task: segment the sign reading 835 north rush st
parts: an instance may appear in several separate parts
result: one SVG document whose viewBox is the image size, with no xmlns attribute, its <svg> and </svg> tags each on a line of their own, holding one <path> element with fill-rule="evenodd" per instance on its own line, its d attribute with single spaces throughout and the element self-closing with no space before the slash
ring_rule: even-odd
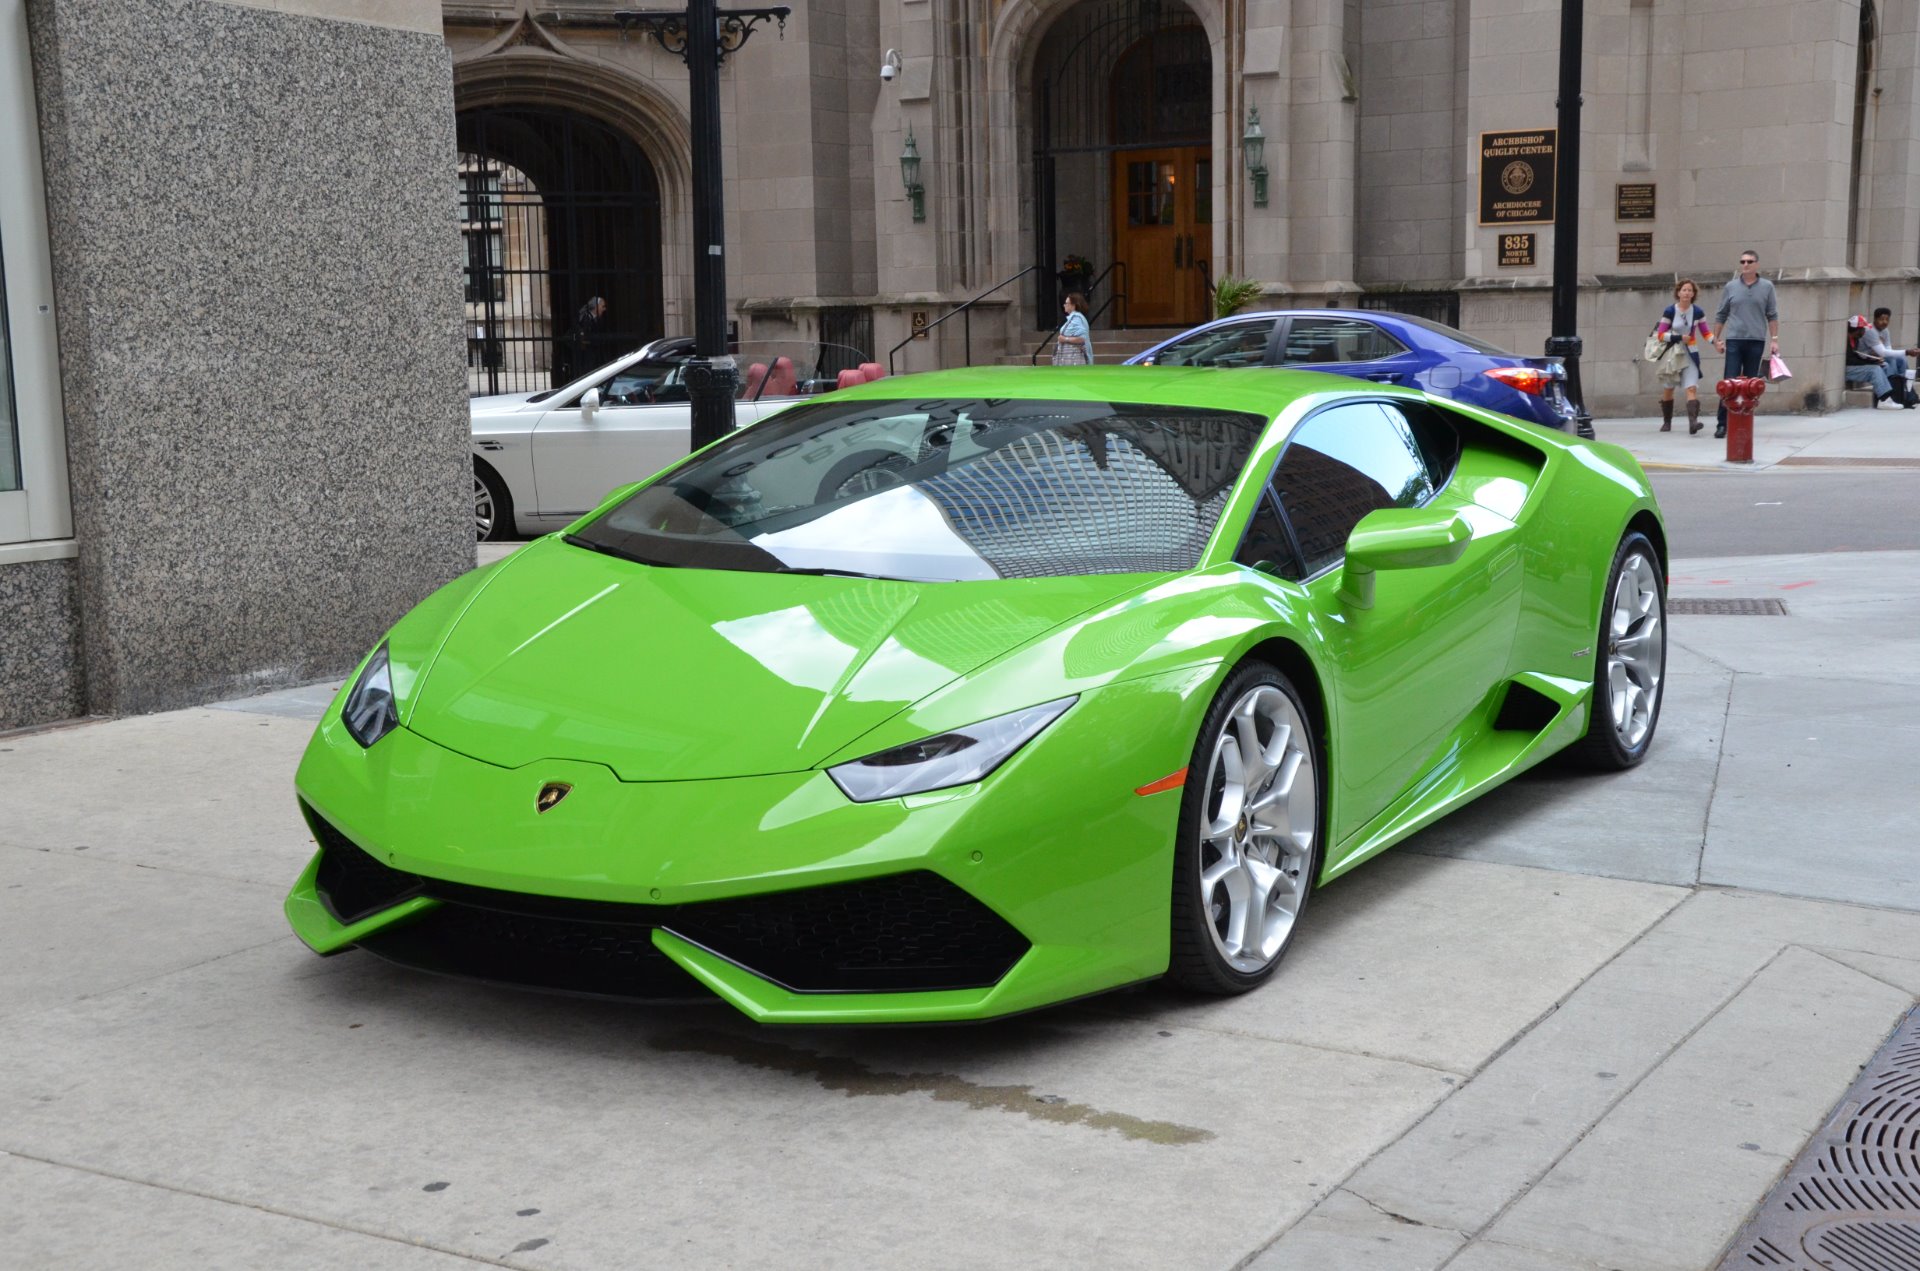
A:
<svg viewBox="0 0 1920 1271">
<path fill-rule="evenodd" d="M 1552 223 L 1555 213 L 1557 129 L 1481 133 L 1480 149 L 1480 202 L 1479 223 L 1483 225 Z"/>
</svg>

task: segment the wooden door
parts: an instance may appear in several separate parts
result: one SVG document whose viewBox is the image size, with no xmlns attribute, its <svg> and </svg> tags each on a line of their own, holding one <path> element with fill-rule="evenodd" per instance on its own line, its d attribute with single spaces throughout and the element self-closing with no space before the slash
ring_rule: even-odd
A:
<svg viewBox="0 0 1920 1271">
<path fill-rule="evenodd" d="M 1206 147 L 1176 147 L 1164 149 L 1118 152 L 1113 159 L 1114 259 L 1126 263 L 1124 281 L 1115 281 L 1128 295 L 1126 317 L 1129 326 L 1191 325 L 1208 318 L 1206 283 L 1211 255 L 1211 153 Z"/>
</svg>

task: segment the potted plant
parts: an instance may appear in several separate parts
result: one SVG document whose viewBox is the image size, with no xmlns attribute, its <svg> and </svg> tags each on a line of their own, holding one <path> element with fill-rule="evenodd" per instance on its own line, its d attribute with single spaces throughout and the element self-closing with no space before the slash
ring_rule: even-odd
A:
<svg viewBox="0 0 1920 1271">
<path fill-rule="evenodd" d="M 1065 258 L 1057 276 L 1063 292 L 1078 292 L 1084 294 L 1092 273 L 1090 261 L 1079 255 L 1070 253 Z"/>
<path fill-rule="evenodd" d="M 1222 274 L 1214 286 L 1214 317 L 1219 318 L 1229 317 L 1258 297 L 1263 285 L 1257 280 Z"/>
</svg>

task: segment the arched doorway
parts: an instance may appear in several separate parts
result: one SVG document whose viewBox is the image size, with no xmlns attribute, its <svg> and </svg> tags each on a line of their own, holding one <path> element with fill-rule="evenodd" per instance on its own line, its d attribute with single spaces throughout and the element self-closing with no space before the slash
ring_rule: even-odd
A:
<svg viewBox="0 0 1920 1271">
<path fill-rule="evenodd" d="M 1090 0 L 1069 10 L 1048 30 L 1035 63 L 1034 187 L 1037 199 L 1035 257 L 1051 286 L 1041 286 L 1036 326 L 1056 325 L 1059 289 L 1075 287 L 1072 275 L 1056 275 L 1070 256 L 1089 261 L 1088 281 L 1116 266 L 1089 303 L 1115 326 L 1189 325 L 1207 317 L 1212 271 L 1212 67 L 1208 37 L 1195 12 L 1171 0 Z"/>
<path fill-rule="evenodd" d="M 479 393 L 528 391 L 553 387 L 663 333 L 660 195 L 654 168 L 636 143 L 604 123 L 556 106 L 493 105 L 461 111 L 457 116 L 463 228 L 466 240 L 466 293 L 470 390 Z"/>
</svg>

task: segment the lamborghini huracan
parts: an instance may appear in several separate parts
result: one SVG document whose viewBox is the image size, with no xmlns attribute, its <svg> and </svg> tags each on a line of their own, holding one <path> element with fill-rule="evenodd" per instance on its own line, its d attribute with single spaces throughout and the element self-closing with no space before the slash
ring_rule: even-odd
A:
<svg viewBox="0 0 1920 1271">
<path fill-rule="evenodd" d="M 1289 370 L 982 368 L 890 379 L 789 408 L 608 497 L 575 523 L 438 590 L 385 634 L 328 708 L 297 771 L 297 796 L 319 848 L 285 904 L 293 929 L 319 954 L 358 948 L 408 966 L 540 989 L 642 1000 L 721 999 L 761 1022 L 979 1021 L 1162 977 L 1199 994 L 1246 992 L 1275 974 L 1318 889 L 1447 812 L 1558 752 L 1587 766 L 1621 770 L 1649 753 L 1662 701 L 1667 545 L 1646 476 L 1626 451 L 1415 390 Z"/>
</svg>

